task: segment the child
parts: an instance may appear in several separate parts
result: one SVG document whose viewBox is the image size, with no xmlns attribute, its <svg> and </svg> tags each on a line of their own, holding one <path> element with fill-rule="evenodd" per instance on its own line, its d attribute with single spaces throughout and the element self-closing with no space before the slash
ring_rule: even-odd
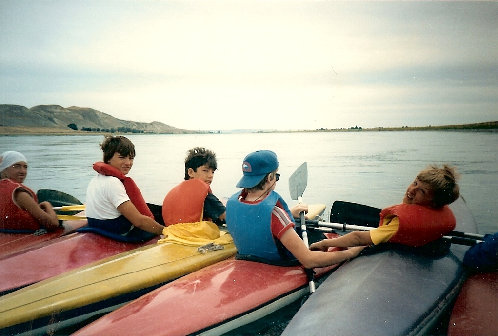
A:
<svg viewBox="0 0 498 336">
<path fill-rule="evenodd" d="M 294 229 L 295 224 L 293 218 L 299 216 L 300 211 L 307 211 L 307 205 L 299 204 L 290 209 L 280 195 L 273 190 L 280 176 L 277 172 L 279 164 L 275 152 L 267 150 L 261 150 L 249 154 L 245 157 L 242 166 L 243 176 L 236 186 L 244 189 L 234 194 L 227 202 L 227 216 L 226 220 L 228 229 L 238 250 L 237 258 L 252 260 L 279 265 L 292 265 L 300 262 L 305 268 L 322 267 L 332 265 L 357 256 L 364 247 L 357 247 L 342 251 L 328 252 L 310 251 Z"/>
<path fill-rule="evenodd" d="M 166 226 L 181 223 L 191 223 L 206 220 L 212 221 L 219 225 L 225 222 L 225 207 L 213 193 L 210 188 L 217 166 L 217 162 L 215 153 L 199 146 L 189 150 L 185 159 L 185 180 L 168 192 L 163 201 L 162 213 L 164 222 Z"/>
<path fill-rule="evenodd" d="M 6 151 L 0 155 L 0 193 L 2 196 L 0 200 L 0 230 L 6 232 L 32 232 L 42 228 L 49 230 L 53 230 L 59 227 L 57 216 L 51 204 L 45 201 L 38 204 L 38 200 L 36 194 L 29 188 L 23 184 L 27 175 L 28 165 L 25 156 L 19 152 L 15 151 Z"/>
<path fill-rule="evenodd" d="M 390 242 L 416 247 L 421 246 L 438 239 L 455 228 L 456 222 L 454 215 L 447 205 L 459 198 L 459 187 L 456 182 L 458 177 L 456 169 L 445 164 L 443 167 L 431 166 L 420 172 L 412 184 L 408 187 L 403 199 L 403 203 L 383 209 L 380 214 L 379 228 L 368 231 L 356 231 L 334 239 L 326 239 L 310 245 L 310 250 L 326 250 L 330 247 L 341 247 L 360 246 Z"/>
<path fill-rule="evenodd" d="M 161 234 L 164 227 L 155 221 L 153 215 L 146 204 L 138 187 L 131 178 L 126 176 L 132 167 L 135 156 L 135 148 L 133 143 L 127 138 L 123 136 L 106 136 L 101 146 L 103 153 L 103 162 L 98 162 L 93 165 L 93 169 L 98 173 L 89 183 L 86 195 L 86 213 L 88 220 L 88 227 L 96 229 L 100 233 L 116 239 L 127 241 L 145 241 Z"/>
</svg>

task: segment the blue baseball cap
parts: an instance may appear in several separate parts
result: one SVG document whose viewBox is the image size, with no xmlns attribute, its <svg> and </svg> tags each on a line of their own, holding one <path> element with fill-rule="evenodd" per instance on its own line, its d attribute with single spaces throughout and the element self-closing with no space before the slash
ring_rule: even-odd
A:
<svg viewBox="0 0 498 336">
<path fill-rule="evenodd" d="M 242 168 L 243 176 L 237 184 L 236 187 L 241 188 L 251 188 L 255 186 L 263 179 L 265 175 L 271 172 L 276 170 L 279 166 L 277 155 L 273 151 L 267 150 L 258 150 L 247 155 L 244 159 L 242 164 Z"/>
</svg>

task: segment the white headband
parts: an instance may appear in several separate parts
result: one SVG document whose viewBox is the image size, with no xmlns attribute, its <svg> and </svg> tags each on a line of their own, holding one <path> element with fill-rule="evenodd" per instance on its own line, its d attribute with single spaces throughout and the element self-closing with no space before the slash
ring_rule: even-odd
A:
<svg viewBox="0 0 498 336">
<path fill-rule="evenodd" d="M 24 162 L 28 163 L 24 155 L 19 152 L 15 151 L 4 151 L 0 156 L 0 172 L 12 165 L 18 162 Z"/>
</svg>

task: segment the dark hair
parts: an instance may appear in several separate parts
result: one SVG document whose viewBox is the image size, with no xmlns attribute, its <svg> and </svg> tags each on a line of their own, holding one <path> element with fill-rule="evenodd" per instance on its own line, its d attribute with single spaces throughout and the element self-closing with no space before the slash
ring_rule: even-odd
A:
<svg viewBox="0 0 498 336">
<path fill-rule="evenodd" d="M 202 147 L 196 147 L 187 151 L 187 155 L 185 159 L 185 180 L 189 180 L 190 178 L 188 174 L 188 169 L 191 168 L 195 171 L 197 171 L 197 168 L 207 164 L 210 169 L 217 170 L 217 162 L 215 153 L 213 151 L 206 149 Z"/>
<path fill-rule="evenodd" d="M 116 152 L 123 156 L 130 156 L 132 159 L 136 156 L 134 144 L 127 138 L 123 136 L 105 136 L 104 141 L 100 145 L 103 152 L 103 161 L 108 164 L 109 162 Z"/>
<path fill-rule="evenodd" d="M 439 208 L 455 201 L 459 196 L 459 187 L 457 183 L 459 176 L 455 168 L 445 164 L 441 168 L 435 165 L 431 165 L 419 173 L 417 177 L 419 180 L 430 185 L 434 194 L 433 203 L 435 208 Z"/>
</svg>

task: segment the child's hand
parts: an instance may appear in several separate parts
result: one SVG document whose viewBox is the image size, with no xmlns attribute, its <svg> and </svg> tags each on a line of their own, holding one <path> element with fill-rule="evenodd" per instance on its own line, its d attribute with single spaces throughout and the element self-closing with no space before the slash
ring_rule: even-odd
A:
<svg viewBox="0 0 498 336">
<path fill-rule="evenodd" d="M 307 213 L 308 211 L 308 206 L 307 204 L 299 203 L 290 209 L 292 214 L 294 218 L 298 218 L 300 217 L 300 213 L 304 211 L 304 213 Z"/>
<path fill-rule="evenodd" d="M 327 252 L 328 250 L 328 245 L 327 247 L 325 243 L 324 245 L 325 240 L 321 240 L 323 241 L 316 242 L 311 244 L 310 246 L 310 250 L 313 251 L 320 251 Z"/>
</svg>

